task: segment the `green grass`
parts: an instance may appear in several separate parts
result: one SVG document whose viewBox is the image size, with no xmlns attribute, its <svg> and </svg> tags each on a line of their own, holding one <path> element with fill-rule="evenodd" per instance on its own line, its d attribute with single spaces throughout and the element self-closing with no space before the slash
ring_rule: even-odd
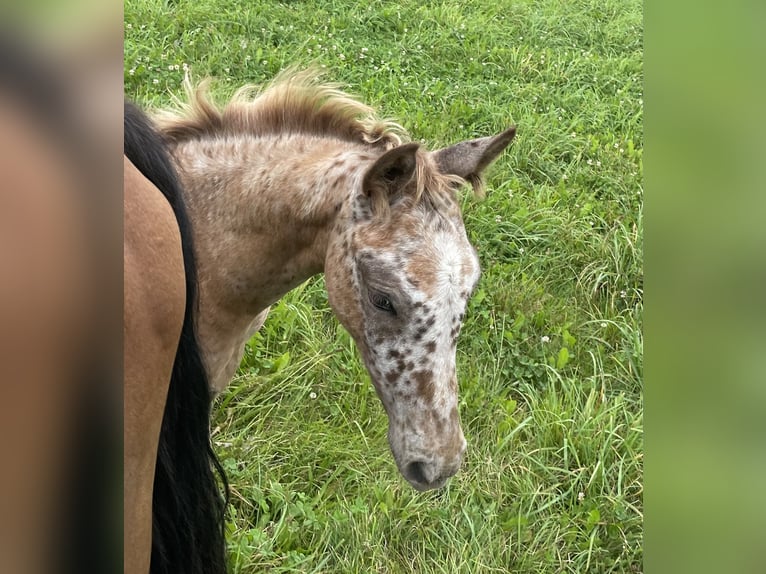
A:
<svg viewBox="0 0 766 574">
<path fill-rule="evenodd" d="M 516 141 L 490 170 L 486 200 L 463 199 L 466 227 L 482 261 L 483 277 L 469 308 L 458 347 L 461 416 L 469 448 L 463 469 L 442 492 L 416 493 L 400 478 L 386 444 L 386 418 L 348 334 L 337 323 L 329 309 L 321 276 L 286 295 L 250 344 L 236 380 L 215 407 L 212 435 L 233 487 L 229 543 L 235 572 L 480 572 L 641 572 L 643 527 L 642 265 L 642 5 L 636 0 L 500 0 L 496 2 L 397 2 L 212 0 L 174 1 L 126 0 L 125 93 L 146 106 L 165 105 L 179 92 L 185 64 L 195 76 L 214 75 L 222 98 L 244 83 L 266 81 L 286 65 L 316 62 L 327 67 L 329 75 L 433 147 L 498 131 L 513 122 L 520 126 Z"/>
</svg>

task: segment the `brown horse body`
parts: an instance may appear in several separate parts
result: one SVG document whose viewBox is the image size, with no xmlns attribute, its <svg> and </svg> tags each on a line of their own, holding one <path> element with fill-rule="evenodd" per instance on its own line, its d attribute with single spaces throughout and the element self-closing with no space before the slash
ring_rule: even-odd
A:
<svg viewBox="0 0 766 574">
<path fill-rule="evenodd" d="M 183 323 L 186 300 L 185 276 L 180 233 L 173 210 L 160 191 L 136 169 L 126 156 L 124 160 L 124 382 L 124 524 L 125 572 L 148 572 L 150 556 L 148 552 L 135 552 L 130 549 L 150 548 L 152 525 L 152 496 L 158 443 L 169 383 Z"/>
</svg>

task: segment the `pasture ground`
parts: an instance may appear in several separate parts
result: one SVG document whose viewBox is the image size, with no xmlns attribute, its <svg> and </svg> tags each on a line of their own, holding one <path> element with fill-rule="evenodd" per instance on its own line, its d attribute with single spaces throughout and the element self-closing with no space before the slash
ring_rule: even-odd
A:
<svg viewBox="0 0 766 574">
<path fill-rule="evenodd" d="M 221 101 L 243 83 L 267 81 L 286 65 L 316 62 L 327 67 L 328 76 L 403 125 L 431 148 L 499 131 L 511 123 L 519 124 L 517 140 L 489 171 L 485 201 L 464 195 L 464 219 L 482 261 L 483 277 L 470 305 L 458 346 L 460 410 L 469 449 L 464 467 L 443 491 L 417 494 L 399 476 L 387 446 L 385 415 L 349 337 L 332 317 L 321 276 L 306 283 L 275 305 L 265 327 L 251 341 L 237 378 L 216 405 L 212 423 L 214 443 L 232 482 L 229 547 L 235 572 L 601 573 L 642 571 L 643 505 L 642 299 L 643 295 L 642 152 L 642 4 L 637 0 L 593 0 L 403 1 L 125 0 L 125 93 L 146 107 L 168 105 L 189 66 L 195 79 L 212 74 Z"/>
</svg>

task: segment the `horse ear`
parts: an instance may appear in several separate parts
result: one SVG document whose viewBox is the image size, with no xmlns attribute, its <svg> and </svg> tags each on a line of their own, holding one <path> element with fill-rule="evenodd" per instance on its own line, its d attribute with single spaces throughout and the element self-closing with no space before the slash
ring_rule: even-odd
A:
<svg viewBox="0 0 766 574">
<path fill-rule="evenodd" d="M 416 154 L 420 144 L 413 142 L 396 147 L 381 155 L 364 175 L 362 187 L 363 193 L 375 204 L 379 201 L 389 202 L 389 198 L 402 189 L 414 176 L 417 164 Z"/>
<path fill-rule="evenodd" d="M 513 139 L 516 133 L 515 124 L 499 134 L 494 136 L 465 141 L 442 149 L 431 152 L 439 170 L 445 174 L 456 175 L 471 182 L 475 188 L 480 184 L 482 172 L 500 155 Z"/>
</svg>

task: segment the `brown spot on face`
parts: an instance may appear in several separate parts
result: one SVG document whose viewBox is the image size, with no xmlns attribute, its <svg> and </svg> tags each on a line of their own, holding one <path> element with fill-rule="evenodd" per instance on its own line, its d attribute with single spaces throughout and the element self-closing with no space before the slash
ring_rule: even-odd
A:
<svg viewBox="0 0 766 574">
<path fill-rule="evenodd" d="M 444 434 L 444 422 L 442 418 L 436 415 L 435 420 L 435 424 L 436 432 L 439 436 Z"/>
<path fill-rule="evenodd" d="M 397 370 L 393 370 L 386 373 L 385 377 L 387 381 L 391 384 L 395 383 L 399 378 L 401 373 L 401 372 Z"/>
<path fill-rule="evenodd" d="M 406 370 L 408 371 L 412 371 L 414 368 L 414 364 L 412 361 L 408 361 L 406 365 Z"/>
<path fill-rule="evenodd" d="M 425 327 L 420 327 L 416 332 L 413 338 L 416 342 L 421 340 L 428 330 L 428 328 L 424 326 Z"/>
<path fill-rule="evenodd" d="M 400 357 L 400 353 L 399 351 L 395 349 L 390 349 L 387 355 L 387 359 L 392 359 Z"/>
<path fill-rule="evenodd" d="M 426 252 L 421 251 L 414 254 L 410 260 L 406 268 L 406 272 L 410 282 L 417 281 L 418 283 L 417 287 L 421 289 L 430 296 L 434 296 L 437 279 L 436 268 L 432 257 Z"/>
<path fill-rule="evenodd" d="M 426 350 L 430 353 L 434 353 L 436 349 L 436 342 L 434 341 L 429 341 L 425 346 Z"/>
<path fill-rule="evenodd" d="M 433 380 L 433 372 L 429 370 L 419 370 L 412 373 L 411 377 L 415 382 L 417 386 L 417 394 L 427 402 L 432 402 L 435 390 Z"/>
</svg>

